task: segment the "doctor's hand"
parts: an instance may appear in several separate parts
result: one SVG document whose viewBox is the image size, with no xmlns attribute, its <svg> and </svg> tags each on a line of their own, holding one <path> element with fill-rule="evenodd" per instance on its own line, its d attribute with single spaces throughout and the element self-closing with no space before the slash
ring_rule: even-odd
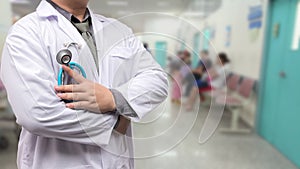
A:
<svg viewBox="0 0 300 169">
<path fill-rule="evenodd" d="M 58 93 L 57 96 L 65 100 L 72 100 L 76 102 L 68 103 L 66 105 L 67 108 L 76 109 L 81 109 L 91 111 L 97 113 L 104 113 L 112 111 L 116 109 L 116 107 L 113 96 L 110 90 L 103 86 L 99 84 L 86 79 L 81 75 L 74 71 L 70 68 L 67 66 L 63 65 L 63 68 L 66 73 L 75 80 L 78 84 L 68 85 L 56 86 L 55 89 Z"/>
</svg>

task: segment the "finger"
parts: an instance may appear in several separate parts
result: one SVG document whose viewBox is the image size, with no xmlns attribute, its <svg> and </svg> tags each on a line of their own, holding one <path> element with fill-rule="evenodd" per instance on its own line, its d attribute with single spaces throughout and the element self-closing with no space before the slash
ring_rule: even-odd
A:
<svg viewBox="0 0 300 169">
<path fill-rule="evenodd" d="M 85 93 L 58 93 L 57 96 L 64 100 L 68 100 L 81 101 L 87 101 L 87 97 Z"/>
<path fill-rule="evenodd" d="M 81 75 L 78 73 L 74 71 L 69 67 L 65 65 L 62 65 L 63 70 L 66 72 L 67 72 L 68 75 L 73 78 L 76 82 L 81 83 L 86 79 Z"/>
<path fill-rule="evenodd" d="M 77 92 L 79 88 L 78 85 L 63 85 L 61 86 L 55 86 L 55 90 L 58 92 Z"/>
<path fill-rule="evenodd" d="M 90 103 L 87 101 L 81 101 L 77 102 L 74 102 L 66 104 L 66 107 L 72 109 L 76 109 L 87 110 L 88 108 L 89 106 L 90 108 Z"/>
</svg>

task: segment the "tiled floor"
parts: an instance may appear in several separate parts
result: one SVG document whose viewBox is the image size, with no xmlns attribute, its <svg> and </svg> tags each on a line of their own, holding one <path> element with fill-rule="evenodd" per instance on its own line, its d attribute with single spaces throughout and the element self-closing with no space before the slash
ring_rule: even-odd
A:
<svg viewBox="0 0 300 169">
<path fill-rule="evenodd" d="M 188 112 L 176 105 L 168 103 L 162 106 L 163 111 L 158 111 L 148 116 L 140 123 L 134 125 L 134 134 L 136 139 L 136 169 L 298 169 L 294 165 L 270 145 L 265 141 L 255 134 L 230 134 L 221 132 L 217 130 L 211 139 L 204 144 L 199 144 L 198 140 L 201 128 L 207 113 L 207 108 L 202 108 L 196 119 L 196 113 Z M 16 169 L 15 161 L 16 155 L 16 138 L 12 129 L 12 125 L 7 123 L 5 124 L 1 122 L 2 133 L 8 136 L 11 142 L 9 149 L 0 152 L 0 169 Z M 229 123 L 230 117 L 230 113 L 225 113 L 221 122 L 219 128 L 226 127 Z"/>
<path fill-rule="evenodd" d="M 229 126 L 231 114 L 227 112 L 224 113 L 221 123 L 218 129 L 208 142 L 204 144 L 199 144 L 198 140 L 203 123 L 207 116 L 208 108 L 201 107 L 198 117 L 191 131 L 185 139 L 180 142 L 180 144 L 159 156 L 155 156 L 136 160 L 136 168 L 139 169 L 220 169 L 298 169 L 294 165 L 269 144 L 257 135 L 253 133 L 249 134 L 232 134 L 221 132 L 220 129 Z M 163 132 L 172 121 L 174 122 L 177 116 L 184 119 L 178 124 L 172 125 L 173 130 L 174 131 L 169 138 L 168 136 L 164 139 L 157 139 L 156 142 L 143 144 L 138 144 L 137 147 L 136 154 L 140 154 L 141 150 L 144 152 L 152 152 L 152 154 L 159 152 L 163 152 L 164 149 L 159 146 L 167 144 L 170 148 L 175 142 L 172 138 L 177 139 L 182 137 L 176 137 L 179 135 L 183 136 L 182 132 L 183 128 L 187 128 L 191 125 L 194 114 L 190 112 L 188 112 L 173 104 L 169 104 L 161 116 L 160 120 L 151 121 L 150 119 L 156 119 L 154 114 L 144 120 L 151 123 L 148 125 L 136 125 L 135 128 L 136 137 L 140 136 L 145 137 L 145 130 L 149 138 L 150 137 Z M 241 122 L 241 127 L 247 127 Z M 157 112 L 156 117 L 159 117 L 159 112 Z M 181 116 L 177 114 L 183 114 Z"/>
</svg>

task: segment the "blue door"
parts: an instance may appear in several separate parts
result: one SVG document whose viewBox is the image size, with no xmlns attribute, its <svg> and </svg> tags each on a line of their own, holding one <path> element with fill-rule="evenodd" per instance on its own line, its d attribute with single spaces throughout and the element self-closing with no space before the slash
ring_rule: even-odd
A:
<svg viewBox="0 0 300 169">
<path fill-rule="evenodd" d="M 155 45 L 155 57 L 157 61 L 161 66 L 163 68 L 167 67 L 166 66 L 167 56 L 167 43 L 163 41 L 158 41 L 160 42 L 156 42 Z"/>
<path fill-rule="evenodd" d="M 194 36 L 193 41 L 193 50 L 192 54 L 193 52 L 192 59 L 192 67 L 195 68 L 197 67 L 199 60 L 200 43 L 200 33 L 196 33 Z"/>
<path fill-rule="evenodd" d="M 300 73 L 300 47 L 292 50 L 293 40 L 296 32 L 300 30 L 295 30 L 296 13 L 300 10 L 300 8 L 297 10 L 298 0 L 274 0 L 270 2 L 269 23 L 267 34 L 267 42 L 265 48 L 264 62 L 262 66 L 264 71 L 261 80 L 261 94 L 258 119 L 258 130 L 259 134 L 272 144 L 299 167 L 300 167 Z"/>
<path fill-rule="evenodd" d="M 203 50 L 209 50 L 211 35 L 211 31 L 209 29 L 205 29 L 203 33 L 204 37 L 203 35 Z"/>
</svg>

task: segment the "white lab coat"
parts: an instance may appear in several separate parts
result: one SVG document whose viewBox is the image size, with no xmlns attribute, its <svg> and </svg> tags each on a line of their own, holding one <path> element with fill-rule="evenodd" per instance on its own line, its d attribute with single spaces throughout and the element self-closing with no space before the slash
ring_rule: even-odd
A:
<svg viewBox="0 0 300 169">
<path fill-rule="evenodd" d="M 118 115 L 110 114 L 96 114 L 82 110 L 73 110 L 66 108 L 64 103 L 57 97 L 53 87 L 57 84 L 57 77 L 60 66 L 55 59 L 57 52 L 64 48 L 64 43 L 77 42 L 81 47 L 77 51 L 75 47 L 69 47 L 73 54 L 72 61 L 77 62 L 83 66 L 87 74 L 87 78 L 103 85 L 120 91 L 139 116 L 132 121 L 138 121 L 146 114 L 152 110 L 164 100 L 167 94 L 167 80 L 166 75 L 152 57 L 142 46 L 141 42 L 134 37 L 130 29 L 116 20 L 110 19 L 91 13 L 99 61 L 99 74 L 97 74 L 92 55 L 84 40 L 71 23 L 65 17 L 61 15 L 47 2 L 43 0 L 38 7 L 37 11 L 23 18 L 13 26 L 8 35 L 3 51 L 1 66 L 1 77 L 8 93 L 8 99 L 17 118 L 17 123 L 23 127 L 19 142 L 17 163 L 19 169 L 130 169 L 134 168 L 132 158 L 133 152 L 132 141 L 129 137 L 121 136 L 112 131 Z M 131 136 L 131 128 L 126 135 Z"/>
</svg>

